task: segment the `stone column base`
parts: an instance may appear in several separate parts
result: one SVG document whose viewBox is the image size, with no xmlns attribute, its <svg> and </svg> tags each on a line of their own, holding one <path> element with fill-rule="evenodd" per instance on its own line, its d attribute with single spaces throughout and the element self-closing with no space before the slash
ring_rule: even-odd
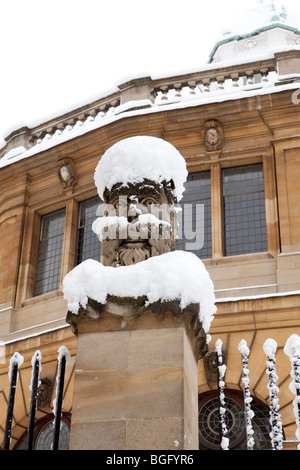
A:
<svg viewBox="0 0 300 470">
<path fill-rule="evenodd" d="M 144 312 L 132 321 L 126 322 L 119 315 L 103 312 L 100 319 L 92 319 L 88 316 L 73 316 L 72 324 L 76 323 L 76 332 L 78 339 L 71 430 L 69 450 L 83 449 L 87 450 L 169 450 L 198 449 L 198 398 L 197 365 L 198 359 L 197 340 L 191 327 L 191 312 L 185 311 L 181 316 L 175 317 L 172 312 L 167 312 L 161 317 L 149 310 Z"/>
</svg>

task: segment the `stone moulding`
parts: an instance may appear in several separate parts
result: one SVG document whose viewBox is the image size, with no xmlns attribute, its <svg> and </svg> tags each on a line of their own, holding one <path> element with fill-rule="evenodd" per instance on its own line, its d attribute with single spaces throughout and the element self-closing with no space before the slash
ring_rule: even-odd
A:
<svg viewBox="0 0 300 470">
<path fill-rule="evenodd" d="M 182 310 L 179 299 L 166 302 L 157 302 L 146 305 L 146 296 L 136 298 L 112 296 L 108 295 L 106 304 L 101 304 L 89 297 L 86 308 L 80 307 L 78 315 L 68 311 L 66 321 L 71 327 L 74 334 L 101 331 L 112 331 L 146 329 L 164 328 L 184 326 L 189 339 L 192 345 L 195 356 L 197 360 L 205 356 L 208 350 L 206 334 L 199 319 L 199 304 L 191 304 Z"/>
</svg>

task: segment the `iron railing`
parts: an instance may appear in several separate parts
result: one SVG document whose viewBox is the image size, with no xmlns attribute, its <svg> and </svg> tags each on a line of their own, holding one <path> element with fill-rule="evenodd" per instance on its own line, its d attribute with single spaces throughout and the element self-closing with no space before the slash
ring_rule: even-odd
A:
<svg viewBox="0 0 300 470">
<path fill-rule="evenodd" d="M 54 450 L 59 450 L 59 444 L 62 410 L 64 382 L 66 365 L 70 357 L 68 349 L 63 346 L 58 351 L 58 369 L 57 380 L 56 397 L 53 403 L 53 411 L 54 415 L 53 426 L 53 439 L 51 449 Z M 19 368 L 22 364 L 24 359 L 19 353 L 15 353 L 10 361 L 9 373 L 10 387 L 5 428 L 3 450 L 10 450 L 11 435 L 14 407 L 15 395 L 19 372 Z M 33 450 L 33 443 L 35 419 L 39 380 L 39 376 L 41 368 L 41 355 L 40 351 L 36 351 L 32 359 L 32 376 L 30 389 L 31 391 L 30 411 L 29 418 L 28 437 L 27 450 Z"/>
<path fill-rule="evenodd" d="M 269 338 L 264 344 L 263 348 L 266 355 L 266 372 L 268 376 L 268 384 L 270 403 L 270 439 L 273 450 L 283 450 L 283 438 L 282 425 L 279 410 L 277 379 L 275 364 L 275 356 L 277 345 L 275 341 Z M 291 363 L 291 374 L 292 381 L 289 388 L 296 394 L 293 402 L 296 425 L 296 439 L 299 443 L 298 450 L 300 450 L 300 337 L 292 334 L 285 344 L 284 352 L 289 356 Z M 241 354 L 242 370 L 242 380 L 244 396 L 245 423 L 247 440 L 247 450 L 255 450 L 254 432 L 252 426 L 252 418 L 254 414 L 251 407 L 250 383 L 248 365 L 248 358 L 250 351 L 245 340 L 241 340 L 239 344 L 239 350 Z M 52 450 L 59 450 L 59 444 L 62 410 L 64 382 L 66 365 L 69 360 L 69 352 L 64 346 L 59 349 L 56 397 L 53 403 L 53 414 L 54 412 Z M 220 450 L 229 450 L 230 443 L 228 437 L 226 423 L 226 410 L 224 396 L 226 366 L 223 362 L 222 351 L 222 341 L 218 339 L 215 346 L 215 352 L 217 356 L 218 370 L 218 381 L 220 417 Z M 9 369 L 10 389 L 8 401 L 4 440 L 4 450 L 9 450 L 10 446 L 12 424 L 16 389 L 18 380 L 19 368 L 23 362 L 23 358 L 19 353 L 15 353 L 11 359 Z M 39 379 L 41 367 L 41 352 L 37 350 L 32 359 L 31 400 L 29 421 L 27 450 L 32 450 Z"/>
</svg>

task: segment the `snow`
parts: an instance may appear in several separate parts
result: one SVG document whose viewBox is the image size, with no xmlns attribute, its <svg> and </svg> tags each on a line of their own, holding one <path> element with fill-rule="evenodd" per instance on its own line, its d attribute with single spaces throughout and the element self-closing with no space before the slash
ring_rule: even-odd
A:
<svg viewBox="0 0 300 470">
<path fill-rule="evenodd" d="M 267 298 L 285 297 L 286 296 L 300 295 L 300 290 L 295 290 L 297 291 L 286 291 L 278 293 L 261 294 L 253 295 L 248 295 L 233 297 L 229 297 L 217 298 L 216 301 L 217 303 L 232 302 L 237 302 L 243 300 L 257 300 Z M 254 286 L 257 287 L 264 287 L 262 286 Z"/>
<path fill-rule="evenodd" d="M 254 413 L 251 407 L 252 397 L 250 396 L 250 392 L 249 383 L 250 385 L 248 363 L 249 349 L 245 340 L 244 339 L 240 341 L 238 348 L 241 354 L 242 362 L 242 381 L 243 385 L 244 401 L 246 421 L 247 446 L 248 450 L 253 450 L 254 444 L 254 440 L 253 436 L 254 432 L 252 426 L 252 418 L 254 417 Z"/>
<path fill-rule="evenodd" d="M 92 225 L 92 229 L 101 243 L 106 237 L 116 237 L 116 228 L 125 229 L 124 231 L 120 230 L 119 237 L 122 238 L 121 235 L 124 235 L 123 239 L 127 238 L 127 227 L 131 239 L 142 238 L 148 238 L 148 224 L 151 224 L 151 237 L 158 234 L 154 229 L 162 225 L 171 229 L 171 224 L 158 218 L 152 214 L 146 213 L 148 214 L 140 214 L 136 217 L 135 221 L 129 222 L 127 218 L 123 216 L 105 216 L 97 218 Z M 138 207 L 135 211 L 139 211 Z"/>
<path fill-rule="evenodd" d="M 148 179 L 158 183 L 167 182 L 173 180 L 175 185 L 174 194 L 178 202 L 181 198 L 184 190 L 184 183 L 188 174 L 185 160 L 175 147 L 167 141 L 155 137 L 145 136 L 134 136 L 120 141 L 115 144 L 106 151 L 102 157 L 96 168 L 94 177 L 99 196 L 103 200 L 103 194 L 106 188 L 111 189 L 115 183 L 121 183 L 125 186 L 129 183 L 135 184 L 141 182 L 145 179 Z"/>
<path fill-rule="evenodd" d="M 88 297 L 104 305 L 108 295 L 137 298 L 145 295 L 147 299 L 145 306 L 157 301 L 165 302 L 175 300 L 179 300 L 182 309 L 193 303 L 200 303 L 199 319 L 205 332 L 208 332 L 216 310 L 213 284 L 203 262 L 195 255 L 189 252 L 175 251 L 150 258 L 134 265 L 115 267 L 104 266 L 99 262 L 89 259 L 80 264 L 65 276 L 63 284 L 64 296 L 68 303 L 68 310 L 77 315 L 80 307 L 86 308 Z"/>
<path fill-rule="evenodd" d="M 120 105 L 115 108 L 115 110 L 114 114 L 116 115 L 120 113 L 122 113 L 129 110 L 141 108 L 152 107 L 153 105 L 152 101 L 149 99 L 145 99 L 143 100 L 132 100 Z"/>
<path fill-rule="evenodd" d="M 277 345 L 277 343 L 272 339 L 270 338 L 266 340 L 263 346 L 263 349 L 268 358 L 272 356 L 276 353 Z"/>
<path fill-rule="evenodd" d="M 68 349 L 64 346 L 61 346 L 58 350 L 58 362 L 60 362 L 63 356 L 64 357 L 66 358 L 66 365 L 69 362 L 70 358 L 70 353 Z"/>
<path fill-rule="evenodd" d="M 288 339 L 284 348 L 284 352 L 289 356 L 291 362 L 292 368 L 290 375 L 291 375 L 292 381 L 289 387 L 291 391 L 295 396 L 293 403 L 294 413 L 296 420 L 297 427 L 296 432 L 296 438 L 300 441 L 300 338 L 297 334 L 292 334 Z M 299 442 L 298 446 L 298 450 L 300 450 L 300 442 Z"/>
<path fill-rule="evenodd" d="M 298 29 L 299 27 L 299 9 L 295 8 L 295 11 L 289 7 L 286 11 L 285 6 L 277 2 L 264 0 L 264 1 L 258 3 L 255 8 L 249 8 L 242 14 L 232 17 L 230 24 L 224 29 L 223 39 L 229 38 L 238 35 L 244 36 L 253 33 L 257 30 L 262 28 L 266 28 L 276 24 L 286 25 L 294 27 Z M 296 11 L 297 15 L 294 15 Z"/>
<path fill-rule="evenodd" d="M 286 91 L 299 89 L 299 83 L 294 83 L 281 85 L 274 87 L 264 87 L 260 89 L 256 89 L 236 92 L 218 91 L 200 95 L 192 99 L 184 99 L 178 102 L 169 104 L 159 105 L 141 109 L 137 109 L 121 113 L 117 115 L 112 114 L 108 115 L 101 119 L 97 119 L 81 126 L 74 128 L 69 132 L 64 132 L 40 143 L 34 146 L 22 153 L 7 160 L 8 159 L 0 158 L 0 168 L 7 166 L 40 153 L 63 143 L 81 136 L 87 133 L 125 118 L 161 112 L 168 110 L 172 110 L 204 105 L 212 103 L 222 102 L 241 99 Z M 291 46 L 280 48 L 280 51 L 289 50 L 300 50 L 300 46 Z M 274 57 L 274 54 L 268 54 L 258 58 L 262 60 Z M 224 66 L 228 66 L 228 62 L 223 62 L 211 68 L 215 68 Z M 241 60 L 232 62 L 232 65 L 237 64 L 242 64 Z M 206 65 L 205 70 L 210 68 L 207 66 Z M 249 59 L 244 62 L 249 62 Z"/>
<path fill-rule="evenodd" d="M 17 368 L 18 368 L 22 365 L 24 361 L 24 357 L 17 352 L 16 351 L 12 357 L 11 356 L 9 367 L 9 371 L 8 373 L 10 381 L 12 380 L 12 374 L 15 364 L 17 364 Z M 18 378 L 18 375 L 17 376 Z"/>
<path fill-rule="evenodd" d="M 294 334 L 288 338 L 288 339 L 284 348 L 284 350 L 285 354 L 289 356 L 291 358 L 296 351 L 299 351 L 300 353 L 300 338 L 298 335 Z"/>
<path fill-rule="evenodd" d="M 34 376 L 34 369 L 36 361 L 38 362 L 38 367 L 39 375 L 42 368 L 41 365 L 41 360 L 42 356 L 40 351 L 38 349 L 33 356 L 31 362 L 32 367 L 31 382 L 29 388 L 31 392 L 33 390 Z M 39 386 L 41 382 L 40 381 L 38 378 L 38 385 L 36 386 Z"/>
<path fill-rule="evenodd" d="M 223 362 L 222 351 L 222 342 L 219 338 L 215 344 L 215 350 L 217 354 L 218 360 L 218 367 L 219 389 L 219 394 L 220 406 L 219 413 L 220 411 L 221 430 L 222 434 L 221 445 L 221 450 L 229 450 L 229 440 L 227 436 L 228 432 L 225 417 L 226 412 L 225 397 L 224 391 L 225 383 L 224 379 L 226 371 L 226 366 Z"/>
<path fill-rule="evenodd" d="M 17 147 L 12 149 L 6 153 L 3 157 L 3 161 L 8 160 L 12 158 L 16 157 L 21 154 L 25 152 L 26 152 L 26 148 L 23 146 L 19 146 Z"/>
<path fill-rule="evenodd" d="M 282 442 L 283 438 L 281 418 L 279 412 L 279 401 L 278 397 L 279 389 L 277 385 L 278 376 L 277 376 L 275 368 L 275 355 L 277 348 L 277 344 L 275 340 L 268 338 L 263 345 L 263 349 L 268 358 L 267 363 L 267 367 L 266 372 L 269 378 L 269 382 L 267 387 L 269 391 L 270 405 L 270 424 L 271 428 L 270 435 L 273 450 L 282 450 Z"/>
<path fill-rule="evenodd" d="M 55 426 L 55 422 L 58 417 L 58 399 L 60 382 L 63 377 L 61 377 L 61 362 L 63 357 L 65 357 L 66 363 L 66 364 L 69 362 L 70 358 L 70 354 L 68 350 L 65 346 L 61 346 L 58 350 L 58 371 L 56 379 L 57 383 L 56 392 L 56 397 L 53 401 L 53 413 L 55 417 L 55 419 L 53 423 Z"/>
<path fill-rule="evenodd" d="M 248 357 L 249 353 L 249 349 L 245 340 L 241 340 L 239 344 L 238 349 L 242 355 L 247 355 Z"/>
</svg>

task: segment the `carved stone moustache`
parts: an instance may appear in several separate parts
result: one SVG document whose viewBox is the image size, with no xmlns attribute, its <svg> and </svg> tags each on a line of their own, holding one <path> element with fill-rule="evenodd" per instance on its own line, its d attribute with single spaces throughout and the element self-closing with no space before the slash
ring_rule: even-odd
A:
<svg viewBox="0 0 300 470">
<path fill-rule="evenodd" d="M 115 227 L 111 234 L 108 229 L 102 241 L 101 261 L 103 265 L 112 267 L 131 265 L 172 250 L 177 242 L 177 229 L 176 202 L 172 192 L 172 183 L 159 184 L 150 180 L 135 184 L 129 183 L 125 186 L 121 184 L 115 184 L 110 191 L 106 190 L 104 194 L 106 212 L 106 216 L 114 216 L 121 219 L 127 218 L 127 224 L 125 228 L 125 234 L 119 226 Z M 142 229 L 138 216 L 146 217 Z"/>
</svg>

